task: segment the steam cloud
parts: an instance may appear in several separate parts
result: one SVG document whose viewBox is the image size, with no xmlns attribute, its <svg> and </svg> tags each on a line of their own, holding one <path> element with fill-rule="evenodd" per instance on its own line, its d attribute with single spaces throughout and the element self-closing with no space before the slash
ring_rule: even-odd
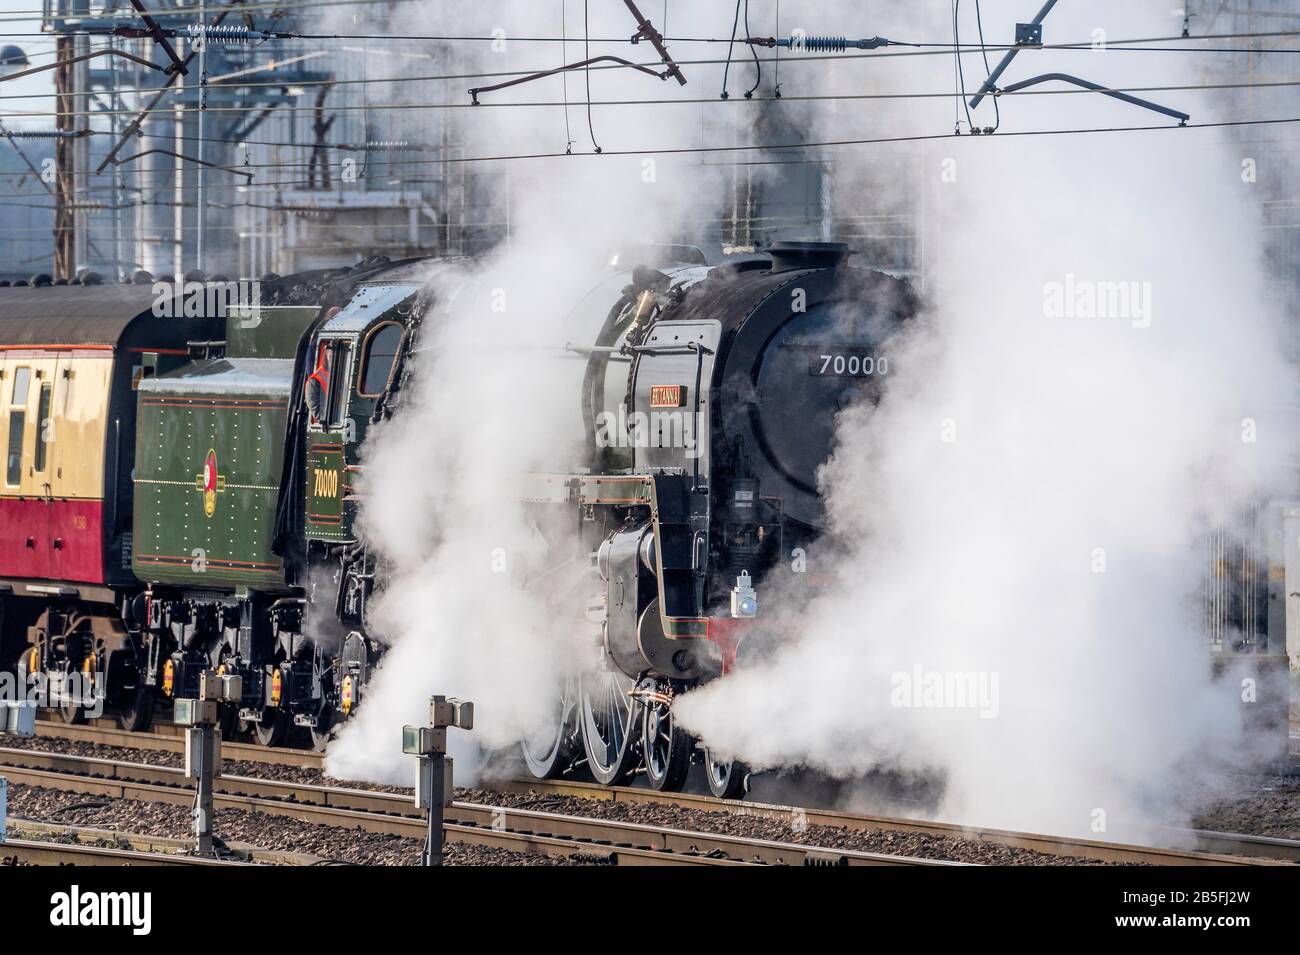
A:
<svg viewBox="0 0 1300 955">
<path fill-rule="evenodd" d="M 837 585 L 802 610 L 782 650 L 763 663 L 681 698 L 677 714 L 715 746 L 765 766 L 807 765 L 844 777 L 885 769 L 946 779 L 940 814 L 963 822 L 1095 834 L 1139 834 L 1212 759 L 1242 748 L 1235 699 L 1210 688 L 1202 615 L 1194 599 L 1206 565 L 1198 534 L 1237 505 L 1289 489 L 1292 439 L 1275 412 L 1291 400 L 1294 373 L 1283 345 L 1282 316 L 1261 259 L 1261 232 L 1238 150 L 1206 133 L 1161 132 L 1034 139 L 989 138 L 931 147 L 921 160 L 940 246 L 925 291 L 932 308 L 901 335 L 891 358 L 898 371 L 878 408 L 857 407 L 840 416 L 836 452 L 821 476 L 831 515 L 833 566 L 809 567 L 836 575 Z M 1002 102 L 1003 130 L 1149 124 L 1151 117 L 1096 96 L 1014 98 Z M 1052 16 L 1049 28 L 1056 42 L 1086 39 L 1100 26 L 1114 38 L 1169 32 L 1157 4 L 1101 3 Z M 1067 67 L 1115 87 L 1195 82 L 1182 61 L 1084 52 Z M 926 678 L 978 674 L 995 697 L 956 709 L 951 698 L 922 699 L 917 673 Z M 1205 98 L 1183 96 L 1203 122 Z"/>
<path fill-rule="evenodd" d="M 389 584 L 376 604 L 374 628 L 393 643 L 355 719 L 345 726 L 326 757 L 330 772 L 341 776 L 410 781 L 397 741 L 403 723 L 426 723 L 429 695 L 440 692 L 476 702 L 474 737 L 452 732 L 459 781 L 473 780 L 480 751 L 509 746 L 549 717 L 565 670 L 593 658 L 595 642 L 584 616 L 588 585 L 578 601 L 557 601 L 587 576 L 585 565 L 553 569 L 533 517 L 520 502 L 520 474 L 531 469 L 566 473 L 580 461 L 584 436 L 579 400 L 583 360 L 562 350 L 565 343 L 588 344 L 622 286 L 608 259 L 627 244 L 675 241 L 691 216 L 711 217 L 718 194 L 692 160 L 575 156 L 572 160 L 514 163 L 496 177 L 495 216 L 510 223 L 509 239 L 491 256 L 440 272 L 433 284 L 437 303 L 424 320 L 415 396 L 366 445 L 364 533 L 384 555 Z M 561 111 L 483 109 L 466 128 L 465 155 L 498 155 L 565 150 L 566 125 Z M 701 131 L 693 120 L 663 124 L 653 107 L 637 110 L 595 107 L 591 124 L 599 140 L 659 148 L 698 144 Z M 529 70 L 558 64 L 539 61 L 535 47 L 507 41 L 503 50 L 483 46 L 466 62 L 467 71 Z M 593 98 L 643 97 L 666 88 L 641 75 L 610 71 L 592 74 Z M 558 26 L 552 12 L 518 4 L 509 17 L 511 35 L 554 35 Z M 591 12 L 592 36 L 619 36 L 631 21 L 620 7 Z M 469 12 L 452 28 L 440 3 L 438 22 L 450 32 L 489 36 L 498 25 Z M 519 91 L 518 100 L 562 95 L 559 78 Z M 568 125 L 573 135 L 588 136 L 585 109 L 574 107 Z M 581 36 L 581 8 L 568 24 L 570 36 Z M 569 96 L 577 97 L 581 73 L 569 77 Z M 569 59 L 580 59 L 581 41 L 568 47 Z M 680 29 L 695 29 L 682 15 Z"/>
</svg>

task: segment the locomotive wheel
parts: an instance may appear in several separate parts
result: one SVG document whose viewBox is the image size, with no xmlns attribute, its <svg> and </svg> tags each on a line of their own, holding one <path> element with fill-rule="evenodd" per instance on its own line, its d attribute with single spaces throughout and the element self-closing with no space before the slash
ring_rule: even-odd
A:
<svg viewBox="0 0 1300 955">
<path fill-rule="evenodd" d="M 274 747 L 282 745 L 287 737 L 291 724 L 288 714 L 278 709 L 264 711 L 262 720 L 253 725 L 254 735 L 258 744 L 267 747 Z"/>
<path fill-rule="evenodd" d="M 142 684 L 127 696 L 119 710 L 118 715 L 119 726 L 124 730 L 131 732 L 139 732 L 148 728 L 152 723 L 154 706 L 154 692 L 151 688 Z"/>
<path fill-rule="evenodd" d="M 64 702 L 59 704 L 58 709 L 61 717 L 66 724 L 73 725 L 85 724 L 86 720 L 86 716 L 85 707 L 79 703 L 71 702 Z"/>
<path fill-rule="evenodd" d="M 309 728 L 312 749 L 317 752 L 324 752 L 333 736 L 333 729 L 336 724 L 336 714 L 333 706 L 325 705 L 318 716 L 316 723 Z"/>
<path fill-rule="evenodd" d="M 537 779 L 551 779 L 559 777 L 570 765 L 574 756 L 573 745 L 577 707 L 575 679 L 571 675 L 566 677 L 549 716 L 548 722 L 520 740 L 520 747 L 523 758 L 531 774 Z"/>
<path fill-rule="evenodd" d="M 618 785 L 626 780 L 635 766 L 637 751 L 633 741 L 639 734 L 635 725 L 637 708 L 629 693 L 633 686 L 633 680 L 607 663 L 603 668 L 582 678 L 579 696 L 579 718 L 584 749 L 590 771 L 597 781 L 606 785 Z"/>
<path fill-rule="evenodd" d="M 748 789 L 749 768 L 738 760 L 724 760 L 714 757 L 711 751 L 705 750 L 705 773 L 711 793 L 716 797 L 730 799 L 741 798 Z"/>
<path fill-rule="evenodd" d="M 689 770 L 693 739 L 677 726 L 668 703 L 653 700 L 643 707 L 642 730 L 642 748 L 644 753 L 647 781 L 654 790 L 675 792 L 682 788 Z"/>
</svg>

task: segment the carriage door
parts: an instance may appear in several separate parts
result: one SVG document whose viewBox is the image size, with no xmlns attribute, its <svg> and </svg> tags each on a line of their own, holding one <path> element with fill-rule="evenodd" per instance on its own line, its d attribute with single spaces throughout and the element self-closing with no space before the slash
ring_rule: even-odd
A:
<svg viewBox="0 0 1300 955">
<path fill-rule="evenodd" d="M 310 417 L 306 466 L 307 531 L 313 538 L 344 539 L 343 506 L 346 489 L 346 470 L 345 447 L 355 437 L 355 426 L 349 416 L 349 397 L 351 386 L 354 338 L 325 338 L 317 345 L 316 372 L 309 380 L 307 397 Z"/>
<path fill-rule="evenodd" d="M 52 452 L 57 432 L 54 420 L 54 390 L 61 368 L 67 361 L 65 357 L 52 356 L 34 363 L 27 413 L 30 418 L 31 450 L 25 461 L 30 488 L 43 501 L 46 518 L 45 546 L 47 550 L 48 572 L 51 579 L 77 579 L 75 575 L 69 575 L 63 558 L 72 536 L 70 532 L 70 514 L 82 507 L 82 502 L 59 485 L 53 465 Z M 90 493 L 98 497 L 103 492 L 96 488 Z"/>
<path fill-rule="evenodd" d="M 27 425 L 27 395 L 31 380 L 31 360 L 25 356 L 20 358 L 7 357 L 3 363 L 3 374 L 0 378 L 0 439 L 5 453 L 3 483 L 0 489 L 0 576 L 22 578 L 48 578 L 48 518 L 44 501 L 32 498 L 24 484 L 25 468 L 24 455 Z"/>
</svg>

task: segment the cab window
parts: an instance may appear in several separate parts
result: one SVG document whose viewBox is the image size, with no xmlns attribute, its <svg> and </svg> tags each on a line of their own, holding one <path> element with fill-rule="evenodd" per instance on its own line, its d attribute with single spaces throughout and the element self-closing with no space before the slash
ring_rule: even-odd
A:
<svg viewBox="0 0 1300 955">
<path fill-rule="evenodd" d="M 330 384 L 332 380 L 332 353 L 327 343 L 322 342 L 318 345 L 316 358 L 311 372 L 305 383 L 304 400 L 310 415 L 310 424 L 320 425 L 325 418 Z"/>
<path fill-rule="evenodd" d="M 367 397 L 379 397 L 387 389 L 402 337 L 402 326 L 397 323 L 387 323 L 375 329 L 367 339 L 362 364 L 361 378 L 358 389 L 358 394 Z"/>
<path fill-rule="evenodd" d="M 20 367 L 15 370 L 10 406 L 8 448 L 6 474 L 6 485 L 17 486 L 21 480 L 22 459 L 25 425 L 25 415 L 28 389 L 30 384 L 31 369 L 27 367 Z"/>
<path fill-rule="evenodd" d="M 318 347 L 314 367 L 306 382 L 304 398 L 310 414 L 310 424 L 329 430 L 343 427 L 347 410 L 348 371 L 351 354 L 351 343 L 347 340 L 322 341 Z"/>
<path fill-rule="evenodd" d="M 328 416 L 325 423 L 328 428 L 337 429 L 343 426 L 347 410 L 348 371 L 350 366 L 351 346 L 345 339 L 331 343 L 330 347 L 332 352 L 331 365 L 334 371 L 330 382 L 328 408 Z"/>
</svg>

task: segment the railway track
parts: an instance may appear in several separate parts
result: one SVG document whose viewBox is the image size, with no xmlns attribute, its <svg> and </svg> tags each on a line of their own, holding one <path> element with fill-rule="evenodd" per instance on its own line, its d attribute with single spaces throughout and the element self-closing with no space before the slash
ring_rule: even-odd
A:
<svg viewBox="0 0 1300 955">
<path fill-rule="evenodd" d="M 96 866 L 236 866 L 247 864 L 240 861 L 215 859 L 171 853 L 72 844 L 48 840 L 8 839 L 0 844 L 0 866 L 10 864 L 49 866 L 65 865 Z"/>
<path fill-rule="evenodd" d="M 1205 856 L 1241 857 L 1300 863 L 1300 841 L 1253 835 L 1171 828 L 1160 833 L 1166 845 L 1186 848 L 1159 848 L 1002 830 L 975 828 L 940 822 L 732 800 L 685 792 L 669 793 L 631 787 L 611 787 L 580 781 L 528 779 L 493 781 L 491 788 L 512 793 L 534 792 L 586 799 L 648 805 L 670 805 L 685 809 L 755 816 L 787 821 L 797 812 L 807 825 L 836 827 L 856 831 L 899 831 L 986 842 L 1058 856 L 1076 857 L 1116 863 L 1206 864 Z M 47 721 L 38 724 L 38 735 L 153 751 L 184 752 L 183 728 L 160 723 L 144 733 L 125 732 L 103 720 L 79 726 Z M 322 764 L 321 754 L 306 750 L 263 747 L 248 743 L 222 742 L 223 758 L 320 770 Z M 410 800 L 390 794 L 369 794 L 405 803 Z"/>
<path fill-rule="evenodd" d="M 672 805 L 687 809 L 788 820 L 797 812 L 805 824 L 865 831 L 899 831 L 988 842 L 1052 855 L 1078 857 L 1118 863 L 1149 862 L 1157 864 L 1205 864 L 1204 856 L 1238 857 L 1300 863 L 1300 841 L 1261 836 L 1175 828 L 1161 830 L 1168 845 L 1183 845 L 1188 849 L 1157 848 L 1005 830 L 974 828 L 948 823 L 731 800 L 686 792 L 668 793 L 630 787 L 610 787 L 579 781 L 515 779 L 493 782 L 493 788 L 506 792 L 523 793 L 532 792 L 633 804 Z"/>
<path fill-rule="evenodd" d="M 184 727 L 169 723 L 155 723 L 145 732 L 132 732 L 120 729 L 114 720 L 102 718 L 82 724 L 69 724 L 57 721 L 36 721 L 36 736 L 55 738 L 148 751 L 184 753 Z M 323 763 L 321 754 L 311 750 L 282 747 L 270 748 L 250 743 L 223 741 L 222 750 L 225 758 L 233 760 L 320 769 Z"/>
<path fill-rule="evenodd" d="M 447 841 L 565 857 L 580 856 L 624 865 L 955 865 L 950 862 L 804 845 L 455 801 L 446 813 Z M 427 823 L 417 815 L 409 797 L 394 794 L 223 775 L 216 780 L 215 807 L 267 813 L 307 823 L 423 839 Z M 0 770 L 11 783 L 120 799 L 190 805 L 194 793 L 181 769 L 28 750 L 0 749 Z"/>
</svg>

